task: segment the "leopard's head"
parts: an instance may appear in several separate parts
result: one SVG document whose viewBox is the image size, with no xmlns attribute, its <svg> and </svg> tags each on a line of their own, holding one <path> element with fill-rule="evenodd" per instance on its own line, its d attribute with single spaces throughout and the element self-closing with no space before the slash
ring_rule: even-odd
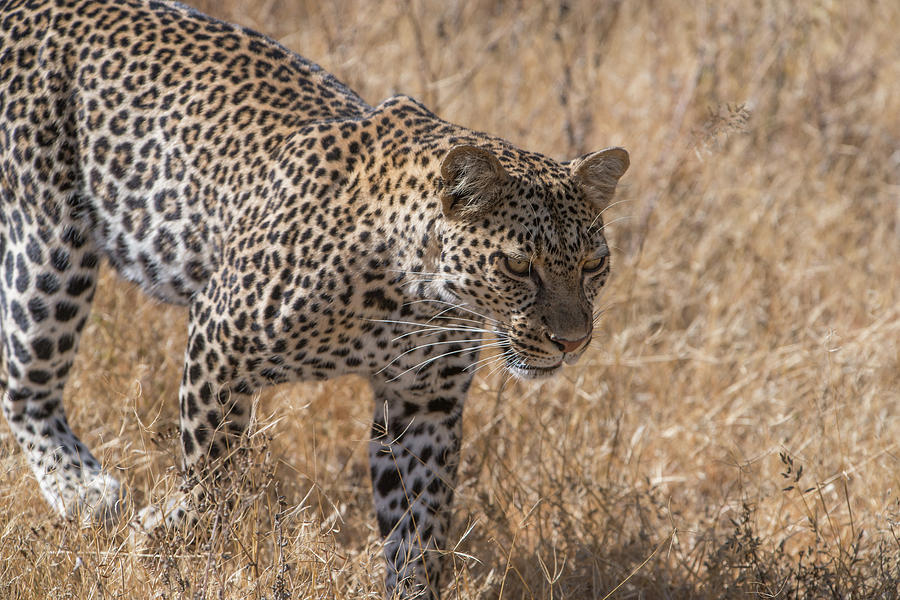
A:
<svg viewBox="0 0 900 600">
<path fill-rule="evenodd" d="M 602 213 L 609 206 L 618 181 L 629 166 L 629 154 L 620 147 L 608 148 L 566 163 L 504 145 L 460 145 L 449 150 L 441 163 L 443 221 L 439 287 L 444 298 L 481 314 L 496 333 L 497 342 L 507 369 L 522 379 L 549 376 L 563 365 L 576 362 L 592 339 L 595 302 L 610 273 L 610 252 L 604 235 Z"/>
</svg>

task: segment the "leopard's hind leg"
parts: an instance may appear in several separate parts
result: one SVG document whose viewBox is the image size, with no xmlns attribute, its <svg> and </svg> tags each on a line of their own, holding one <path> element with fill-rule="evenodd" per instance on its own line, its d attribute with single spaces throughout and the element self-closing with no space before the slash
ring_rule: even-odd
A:
<svg viewBox="0 0 900 600">
<path fill-rule="evenodd" d="M 53 218 L 34 210 L 34 205 L 17 202 L 12 191 L 5 185 L 0 187 L 0 324 L 0 344 L 6 365 L 2 394 L 3 412 L 17 441 L 22 448 L 47 500 L 58 513 L 83 519 L 108 522 L 117 519 L 124 503 L 119 483 L 102 469 L 98 461 L 72 431 L 67 421 L 62 402 L 64 389 L 75 354 L 79 337 L 89 312 L 97 277 L 99 256 L 76 221 L 53 222 Z"/>
</svg>

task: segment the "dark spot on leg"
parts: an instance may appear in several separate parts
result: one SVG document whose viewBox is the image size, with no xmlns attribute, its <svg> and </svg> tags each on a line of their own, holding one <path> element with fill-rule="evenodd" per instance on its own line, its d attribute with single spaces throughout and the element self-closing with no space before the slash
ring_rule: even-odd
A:
<svg viewBox="0 0 900 600">
<path fill-rule="evenodd" d="M 57 345 L 59 353 L 65 353 L 72 349 L 75 340 L 73 335 L 68 334 L 63 334 L 58 340 Z"/>
<path fill-rule="evenodd" d="M 456 405 L 456 401 L 452 398 L 437 397 L 431 400 L 428 405 L 429 412 L 449 413 Z"/>
<path fill-rule="evenodd" d="M 378 524 L 380 533 L 382 537 L 386 537 L 390 532 L 394 525 L 393 521 L 384 513 L 378 513 L 377 516 Z"/>
<path fill-rule="evenodd" d="M 27 376 L 29 381 L 33 383 L 41 385 L 47 383 L 51 379 L 51 375 L 49 372 L 42 370 L 29 370 Z"/>
<path fill-rule="evenodd" d="M 64 301 L 59 301 L 55 307 L 55 317 L 58 321 L 65 322 L 69 321 L 77 315 L 79 307 L 75 304 Z"/>
<path fill-rule="evenodd" d="M 57 276 L 51 273 L 42 273 L 36 277 L 36 286 L 38 290 L 46 294 L 51 295 L 58 291 L 60 286 L 59 280 Z"/>
<path fill-rule="evenodd" d="M 93 285 L 93 278 L 78 275 L 71 278 L 68 283 L 66 288 L 66 292 L 69 296 L 76 297 L 82 294 Z"/>
<path fill-rule="evenodd" d="M 210 459 L 215 459 L 221 456 L 222 452 L 222 445 L 218 441 L 214 441 L 216 442 L 211 443 L 208 448 L 207 453 Z"/>
<path fill-rule="evenodd" d="M 378 480 L 377 485 L 378 492 L 382 496 L 386 496 L 391 492 L 401 487 L 401 480 L 400 475 L 396 469 L 392 467 L 389 467 L 382 472 Z"/>
<path fill-rule="evenodd" d="M 49 311 L 45 301 L 42 298 L 34 297 L 28 301 L 28 309 L 35 322 L 40 322 L 46 319 L 49 315 Z"/>
<path fill-rule="evenodd" d="M 181 435 L 183 450 L 185 456 L 189 456 L 193 454 L 195 449 L 194 442 L 189 431 L 185 430 L 182 430 Z"/>
<path fill-rule="evenodd" d="M 32 349 L 38 359 L 47 360 L 53 356 L 54 348 L 54 344 L 52 340 L 46 337 L 42 337 L 32 341 Z"/>
<path fill-rule="evenodd" d="M 202 425 L 198 425 L 194 431 L 194 436 L 198 445 L 204 447 L 209 438 L 209 431 L 206 426 L 201 424 Z"/>
</svg>

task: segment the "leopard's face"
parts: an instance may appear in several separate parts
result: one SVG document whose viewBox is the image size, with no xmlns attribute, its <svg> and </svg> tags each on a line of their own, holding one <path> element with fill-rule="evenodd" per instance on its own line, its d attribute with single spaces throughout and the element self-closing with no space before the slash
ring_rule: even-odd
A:
<svg viewBox="0 0 900 600">
<path fill-rule="evenodd" d="M 627 153 L 617 148 L 590 155 L 569 165 L 530 156 L 543 163 L 509 174 L 489 151 L 465 146 L 461 156 L 452 150 L 445 161 L 444 182 L 448 183 L 444 205 L 446 219 L 440 263 L 441 289 L 447 301 L 461 304 L 485 317 L 488 326 L 495 332 L 496 346 L 507 369 L 521 378 L 536 378 L 552 375 L 564 363 L 575 363 L 591 342 L 595 304 L 610 272 L 610 254 L 603 230 L 601 212 L 610 201 L 615 182 L 628 166 Z"/>
</svg>

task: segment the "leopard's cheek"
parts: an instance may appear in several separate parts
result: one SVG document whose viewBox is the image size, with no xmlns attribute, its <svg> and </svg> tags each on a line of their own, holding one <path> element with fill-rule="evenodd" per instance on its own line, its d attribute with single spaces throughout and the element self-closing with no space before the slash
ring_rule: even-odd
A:
<svg viewBox="0 0 900 600">
<path fill-rule="evenodd" d="M 512 281 L 507 277 L 499 276 L 495 274 L 486 274 L 484 279 L 485 283 L 485 295 L 480 299 L 480 303 L 492 320 L 508 329 L 514 320 L 520 317 L 522 306 L 528 303 L 533 292 L 519 282 Z"/>
<path fill-rule="evenodd" d="M 608 266 L 603 272 L 593 277 L 584 283 L 584 292 L 589 304 L 593 307 L 598 302 L 609 279 L 610 270 Z"/>
</svg>

